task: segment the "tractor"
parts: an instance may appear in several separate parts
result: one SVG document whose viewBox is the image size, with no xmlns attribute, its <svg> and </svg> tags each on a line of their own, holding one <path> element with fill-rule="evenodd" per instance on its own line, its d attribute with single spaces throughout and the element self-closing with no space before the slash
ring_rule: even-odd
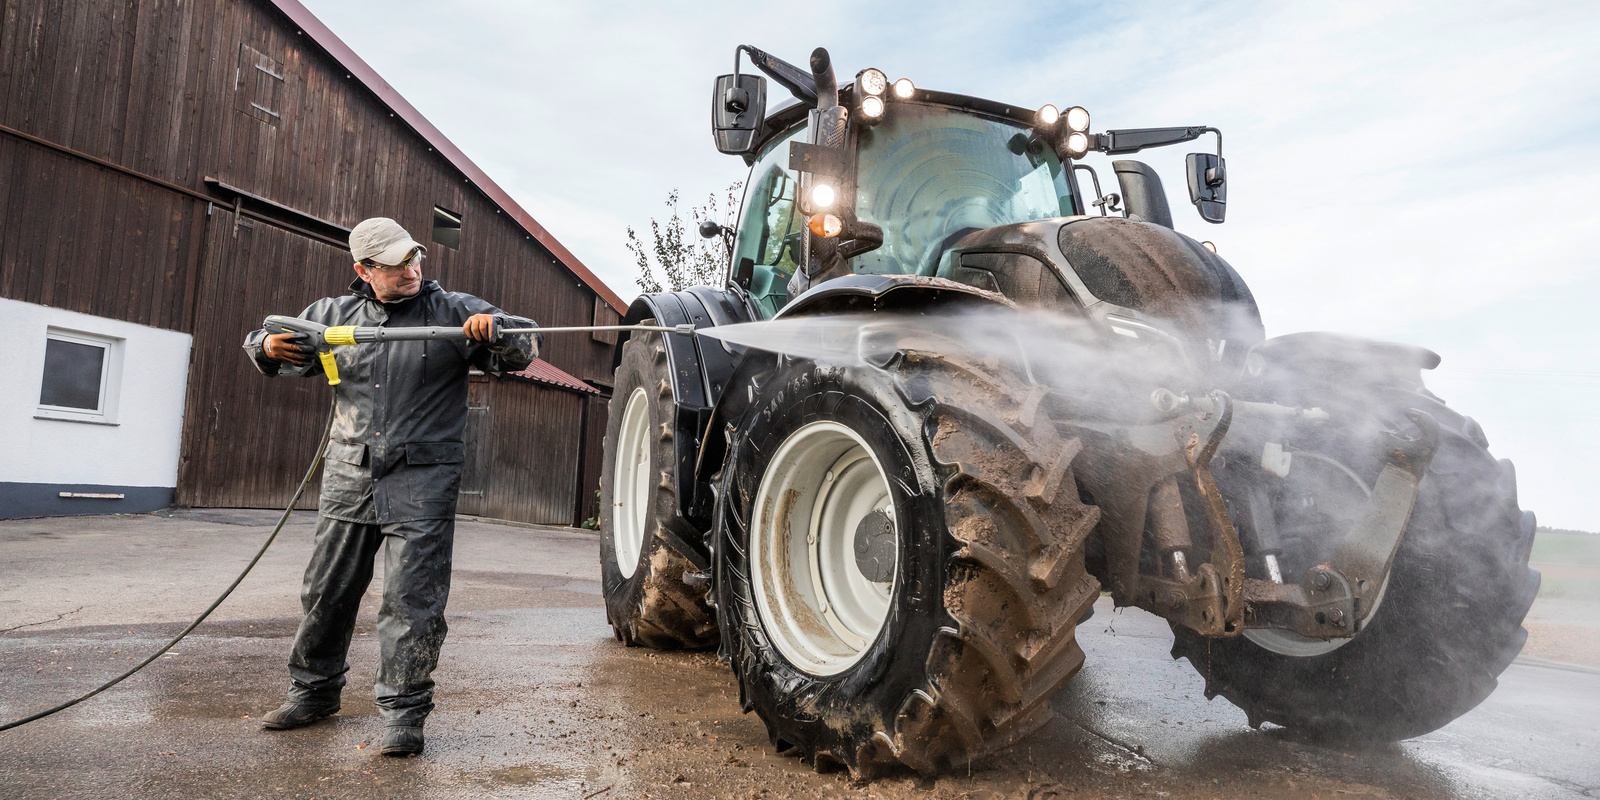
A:
<svg viewBox="0 0 1600 800">
<path fill-rule="evenodd" d="M 1253 296 L 1238 272 L 1208 245 L 1178 232 L 1158 174 L 1138 160 L 1112 160 L 1106 186 L 1090 160 L 1215 136 L 1218 150 L 1186 156 L 1188 195 L 1205 222 L 1224 221 L 1227 180 L 1219 130 L 1206 126 L 1094 131 L 1085 108 L 1027 108 L 924 88 L 869 67 L 842 85 L 824 48 L 802 69 L 749 45 L 738 47 L 734 73 L 716 78 L 711 119 L 716 146 L 751 168 L 734 224 L 703 223 L 701 235 L 723 238 L 729 256 L 724 285 L 641 295 L 625 321 L 694 328 L 695 335 L 633 334 L 618 347 L 601 483 L 601 574 L 608 620 L 620 642 L 651 648 L 715 648 L 737 677 L 742 710 L 760 715 L 777 750 L 863 777 L 893 766 L 935 775 L 1008 747 L 1052 717 L 1050 699 L 1085 662 L 1074 632 L 1102 595 L 1167 619 L 1180 657 L 1249 719 L 1321 739 L 1394 741 L 1436 730 L 1483 701 L 1527 638 L 1521 623 L 1540 585 L 1528 566 L 1535 516 L 1519 508 L 1512 463 L 1491 457 L 1483 428 L 1428 391 L 1421 376 L 1441 359 L 1425 348 L 1319 332 L 1267 337 Z M 755 346 L 711 335 L 728 326 L 823 326 L 848 319 L 844 358 Z M 793 96 L 768 109 L 768 78 Z"/>
</svg>

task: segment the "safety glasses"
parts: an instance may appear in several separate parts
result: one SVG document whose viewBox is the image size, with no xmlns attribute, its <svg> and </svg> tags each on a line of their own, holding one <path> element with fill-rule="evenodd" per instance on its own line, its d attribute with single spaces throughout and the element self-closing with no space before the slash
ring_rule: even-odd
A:
<svg viewBox="0 0 1600 800">
<path fill-rule="evenodd" d="M 370 260 L 362 260 L 362 265 L 372 269 L 381 271 L 398 270 L 404 270 L 414 266 L 420 270 L 426 255 L 419 249 L 414 249 L 399 265 L 382 265 Z"/>
</svg>

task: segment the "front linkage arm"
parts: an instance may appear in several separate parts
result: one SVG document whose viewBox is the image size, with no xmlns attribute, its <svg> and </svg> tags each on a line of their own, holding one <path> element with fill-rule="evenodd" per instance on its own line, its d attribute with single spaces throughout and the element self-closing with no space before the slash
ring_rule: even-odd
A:
<svg viewBox="0 0 1600 800">
<path fill-rule="evenodd" d="M 1220 391 L 1195 401 L 1158 391 L 1156 405 L 1182 410 L 1177 416 L 1155 424 L 1127 427 L 1078 422 L 1088 446 L 1102 451 L 1100 463 L 1118 465 L 1106 471 L 1087 471 L 1080 475 L 1102 508 L 1108 571 L 1116 604 L 1138 606 L 1209 637 L 1239 636 L 1245 628 L 1283 628 L 1311 638 L 1327 639 L 1353 636 L 1367 620 L 1382 589 L 1410 517 L 1419 483 L 1439 443 L 1438 424 L 1421 410 L 1407 412 L 1419 433 L 1410 437 L 1385 431 L 1384 464 L 1367 503 L 1329 561 L 1309 569 L 1297 584 L 1245 578 L 1245 555 L 1225 498 L 1211 474 L 1211 460 L 1223 449 L 1238 457 L 1261 457 L 1261 442 L 1275 440 L 1275 430 L 1287 420 L 1295 424 L 1318 424 L 1327 418 L 1321 412 L 1260 403 L 1236 402 Z M 1210 559 L 1190 570 L 1185 554 L 1193 548 L 1177 480 L 1191 479 L 1210 533 Z M 1166 575 L 1140 571 L 1140 553 L 1147 527 Z"/>
</svg>

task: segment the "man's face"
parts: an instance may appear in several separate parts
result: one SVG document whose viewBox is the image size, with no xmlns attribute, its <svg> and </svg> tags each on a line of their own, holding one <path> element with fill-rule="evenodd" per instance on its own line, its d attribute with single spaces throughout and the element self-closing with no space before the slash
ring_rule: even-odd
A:
<svg viewBox="0 0 1600 800">
<path fill-rule="evenodd" d="M 376 297 L 383 302 L 395 302 L 415 295 L 420 291 L 422 283 L 421 267 L 424 257 L 421 252 L 415 252 L 402 265 L 391 267 L 371 267 L 358 262 L 353 266 L 361 279 L 369 283 Z"/>
</svg>

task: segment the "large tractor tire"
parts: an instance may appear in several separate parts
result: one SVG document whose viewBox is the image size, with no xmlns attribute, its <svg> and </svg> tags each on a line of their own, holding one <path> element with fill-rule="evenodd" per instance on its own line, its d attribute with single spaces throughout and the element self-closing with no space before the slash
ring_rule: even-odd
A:
<svg viewBox="0 0 1600 800">
<path fill-rule="evenodd" d="M 674 449 L 673 402 L 668 357 L 659 333 L 635 336 L 625 343 L 609 408 L 600 498 L 600 517 L 602 584 L 608 619 L 618 639 L 630 646 L 640 645 L 656 649 L 706 648 L 719 641 L 714 614 L 708 605 L 705 586 L 692 586 L 684 581 L 684 573 L 704 571 L 707 566 L 688 543 L 701 535 L 677 513 L 673 476 Z"/>
<path fill-rule="evenodd" d="M 1519 509 L 1511 462 L 1492 459 L 1478 424 L 1419 398 L 1418 405 L 1444 421 L 1439 448 L 1421 482 L 1407 531 L 1369 622 L 1353 638 L 1324 642 L 1279 631 L 1249 631 L 1243 638 L 1207 639 L 1177 627 L 1173 658 L 1186 657 L 1205 679 L 1207 699 L 1219 694 L 1245 711 L 1252 727 L 1269 721 L 1315 738 L 1343 741 L 1396 741 L 1434 731 L 1476 706 L 1497 686 L 1497 677 L 1519 652 L 1527 636 L 1521 624 L 1540 587 L 1540 574 L 1527 566 L 1535 528 L 1534 514 Z M 1305 465 L 1302 490 L 1287 491 L 1277 504 L 1281 515 L 1318 505 L 1312 494 L 1369 491 L 1376 466 L 1329 446 L 1327 454 L 1299 453 L 1288 477 Z M 1324 556 L 1313 547 L 1297 555 L 1286 546 L 1284 576 L 1291 580 Z M 1288 527 L 1314 522 L 1303 514 Z"/>
<path fill-rule="evenodd" d="M 930 775 L 970 761 L 1016 741 L 1051 718 L 1048 700 L 1084 663 L 1073 629 L 1098 596 L 1099 583 L 1084 570 L 1084 544 L 1100 513 L 1080 501 L 1071 466 L 1080 442 L 1061 438 L 1040 405 L 1046 392 L 1001 368 L 962 363 L 902 350 L 885 366 L 831 366 L 786 358 L 761 382 L 725 459 L 717 545 L 718 609 L 745 710 L 761 716 L 777 751 L 795 749 L 819 771 L 843 765 L 859 778 L 898 762 Z"/>
</svg>

